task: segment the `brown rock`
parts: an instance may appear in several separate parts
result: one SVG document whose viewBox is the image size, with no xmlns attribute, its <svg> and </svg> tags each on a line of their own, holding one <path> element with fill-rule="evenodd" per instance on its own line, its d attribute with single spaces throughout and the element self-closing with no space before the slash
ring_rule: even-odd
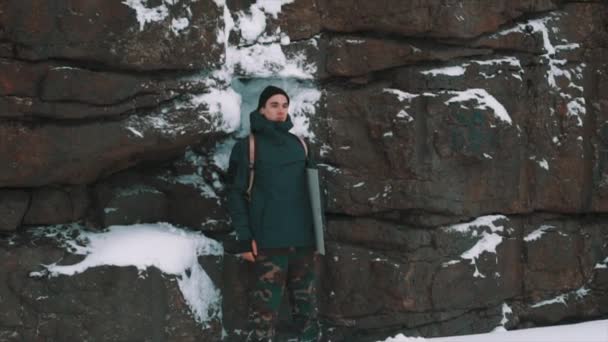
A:
<svg viewBox="0 0 608 342">
<path fill-rule="evenodd" d="M 96 105 L 107 105 L 123 101 L 134 96 L 150 87 L 145 81 L 136 77 L 118 74 L 96 72 L 80 69 L 65 67 L 50 68 L 41 86 L 40 98 L 44 101 L 68 101 L 83 102 Z"/>
<path fill-rule="evenodd" d="M 5 118 L 23 121 L 41 119 L 66 120 L 99 119 L 101 118 L 114 117 L 130 112 L 136 109 L 153 108 L 158 107 L 163 101 L 173 99 L 179 95 L 172 92 L 164 92 L 159 94 L 138 95 L 125 101 L 112 105 L 97 105 L 82 103 L 61 101 L 59 102 L 46 102 L 37 98 L 12 96 L 8 97 L 0 97 L 0 117 Z"/>
<path fill-rule="evenodd" d="M 336 220 L 331 220 L 327 222 L 327 237 L 333 241 L 344 242 L 357 245 L 364 245 L 375 250 L 397 250 L 410 253 L 414 252 L 420 248 L 431 246 L 432 235 L 428 230 L 414 229 L 410 227 L 371 219 L 353 219 L 348 221 Z"/>
<path fill-rule="evenodd" d="M 352 76 L 361 75 L 371 72 L 400 66 L 413 64 L 424 61 L 445 61 L 461 57 L 489 54 L 491 50 L 432 46 L 425 44 L 412 44 L 384 39 L 360 38 L 354 36 L 349 38 L 341 37 L 333 38 L 328 45 L 327 69 L 330 74 L 338 76 Z"/>
<path fill-rule="evenodd" d="M 13 57 L 13 52 L 14 48 L 12 44 L 8 43 L 0 43 L 0 57 L 4 57 L 9 58 Z"/>
<path fill-rule="evenodd" d="M 199 229 L 206 233 L 222 231 L 227 232 L 231 230 L 230 226 L 226 220 L 227 214 L 227 208 L 221 204 L 218 198 L 210 197 L 202 192 L 200 188 L 193 184 L 183 184 L 177 183 L 168 187 L 169 216 L 171 221 L 178 225 Z"/>
<path fill-rule="evenodd" d="M 59 188 L 42 188 L 33 191 L 31 203 L 23 220 L 23 224 L 28 225 L 48 225 L 66 223 L 72 222 L 80 218 L 84 212 L 82 202 L 79 206 L 81 209 L 74 208 L 75 201 L 72 200 L 70 193 Z M 76 199 L 82 200 L 82 195 L 81 197 Z M 86 204 L 83 206 L 86 208 Z"/>
<path fill-rule="evenodd" d="M 277 25 L 289 36 L 291 41 L 303 40 L 313 37 L 321 32 L 321 21 L 320 12 L 316 0 L 303 0 L 299 1 L 294 1 L 283 6 L 280 14 L 279 15 Z M 272 24 L 269 26 L 272 28 Z"/>
<path fill-rule="evenodd" d="M 591 76 L 597 83 L 597 87 L 594 87 L 592 93 L 596 100 L 590 99 L 590 105 L 587 106 L 591 118 L 595 118 L 595 124 L 594 131 L 591 136 L 585 136 L 588 140 L 590 144 L 587 151 L 590 154 L 588 158 L 595 162 L 591 165 L 592 175 L 589 179 L 589 185 L 588 189 L 591 200 L 591 210 L 595 212 L 604 212 L 608 211 L 608 105 L 608 94 L 606 90 L 608 87 L 608 49 L 602 48 L 600 49 L 594 49 L 589 62 L 591 70 L 600 70 Z M 589 121 L 589 127 L 593 127 L 593 121 Z"/>
<path fill-rule="evenodd" d="M 18 123 L 0 125 L 0 186 L 38 186 L 55 183 L 82 184 L 93 182 L 101 176 L 110 174 L 134 165 L 143 160 L 162 160 L 181 154 L 186 146 L 199 141 L 203 133 L 211 131 L 211 123 L 200 119 L 202 108 L 184 108 L 173 112 L 154 114 L 143 117 L 136 116 L 119 121 L 113 121 L 76 125 L 51 125 L 31 126 Z"/>
<path fill-rule="evenodd" d="M 502 25 L 519 17 L 525 13 L 540 12 L 555 9 L 557 4 L 551 0 L 486 1 L 481 0 L 471 1 L 458 1 L 448 2 L 436 0 L 430 1 L 406 1 L 392 0 L 380 2 L 373 2 L 362 0 L 339 1 L 321 0 L 319 6 L 323 28 L 330 30 L 344 32 L 370 31 L 381 33 L 392 33 L 404 36 L 423 36 L 449 38 L 471 38 L 487 32 L 494 32 Z"/>
<path fill-rule="evenodd" d="M 156 22 L 138 23 L 136 11 L 119 1 L 105 1 L 97 0 L 84 2 L 74 1 L 55 3 L 29 1 L 11 1 L 0 3 L 0 27 L 4 27 L 5 31 L 3 37 L 17 46 L 17 58 L 37 61 L 54 58 L 86 61 L 96 63 L 101 66 L 109 66 L 142 70 L 171 69 L 197 69 L 214 68 L 220 61 L 223 45 L 217 43 L 217 28 L 223 26 L 222 11 L 212 0 L 192 2 L 177 2 L 170 6 L 165 2 L 157 3 L 162 9 L 166 8 L 168 13 L 164 19 Z M 189 26 L 174 33 L 172 29 L 172 20 L 187 18 Z M 151 2 L 147 8 L 155 7 Z"/>
<path fill-rule="evenodd" d="M 558 217 L 540 221 L 536 217 L 527 228 L 524 238 L 526 248 L 525 287 L 527 302 L 524 310 L 520 313 L 522 320 L 534 322 L 538 324 L 552 324 L 571 319 L 590 319 L 602 315 L 606 310 L 603 304 L 606 300 L 603 294 L 607 286 L 605 281 L 608 270 L 605 266 L 606 253 L 605 247 L 608 242 L 608 236 L 603 228 L 603 220 L 591 220 L 582 224 L 570 218 Z M 550 250 L 547 246 L 553 246 Z"/>
<path fill-rule="evenodd" d="M 288 3 L 281 6 L 281 10 L 276 18 L 272 14 L 264 13 L 266 24 L 265 30 L 261 34 L 262 36 L 273 37 L 277 40 L 283 35 L 287 35 L 291 42 L 309 39 L 321 32 L 320 13 L 317 5 L 316 0 L 301 0 Z M 243 17 L 251 16 L 251 1 L 245 0 L 227 0 L 226 3 L 232 15 L 233 20 L 238 23 L 239 19 Z M 240 45 L 247 45 L 251 43 L 245 40 L 237 25 L 232 31 L 230 40 L 233 44 Z"/>
<path fill-rule="evenodd" d="M 414 293 L 425 293 L 428 285 L 431 281 L 434 266 L 429 263 L 405 263 L 398 258 L 390 257 L 381 253 L 377 253 L 360 248 L 341 244 L 331 243 L 326 246 L 327 252 L 324 258 L 324 272 L 321 277 L 323 286 L 322 299 L 325 304 L 326 314 L 333 320 L 339 321 L 343 318 L 340 325 L 355 326 L 358 322 L 356 317 L 363 317 L 373 315 L 379 312 L 423 312 L 431 309 L 430 297 L 423 295 L 413 296 Z M 357 281 L 353 283 L 352 278 L 356 277 Z"/>
<path fill-rule="evenodd" d="M 492 220 L 495 227 L 503 227 L 499 230 L 492 230 L 484 224 L 476 225 L 470 225 L 466 231 L 456 231 L 443 228 L 436 230 L 435 240 L 438 253 L 443 259 L 433 278 L 431 290 L 434 310 L 463 309 L 467 307 L 483 307 L 490 303 L 497 305 L 508 299 L 521 295 L 523 276 L 520 260 L 522 253 L 521 230 L 519 221 L 506 218 L 497 218 Z M 485 251 L 478 254 L 471 260 L 471 253 L 475 255 L 475 247 L 486 247 L 496 239 L 500 239 L 495 247 L 495 252 Z"/>
<path fill-rule="evenodd" d="M 161 192 L 153 188 L 140 186 L 130 186 L 132 187 L 114 189 L 113 196 L 110 200 L 103 204 L 101 208 L 102 223 L 104 227 L 115 225 L 127 225 L 139 223 L 148 223 L 167 222 L 168 204 L 167 197 Z"/>
<path fill-rule="evenodd" d="M 505 50 L 526 52 L 536 54 L 540 54 L 544 53 L 543 36 L 541 32 L 535 31 L 533 27 L 524 23 L 519 23 L 517 24 L 520 29 L 514 30 L 510 30 L 504 33 L 502 32 L 493 33 L 479 38 L 472 43 L 472 46 L 491 48 L 495 50 Z"/>
<path fill-rule="evenodd" d="M 433 279 L 432 287 L 433 305 L 435 310 L 456 309 L 462 309 L 472 307 L 484 307 L 491 303 L 497 305 L 508 299 L 521 295 L 522 272 L 519 263 L 521 252 L 521 244 L 515 239 L 504 239 L 496 249 L 496 254 L 484 252 L 476 261 L 476 266 L 470 265 L 468 260 L 452 265 L 439 268 Z M 476 276 L 476 267 L 480 269 L 481 276 Z"/>
<path fill-rule="evenodd" d="M 81 68 L 61 66 L 54 63 L 39 63 L 35 64 L 6 60 L 1 60 L 0 70 L 5 70 L 0 75 L 0 96 L 0 111 L 0 117 L 29 120 L 37 118 L 68 119 L 86 119 L 115 116 L 143 108 L 155 107 L 182 94 L 201 92 L 206 88 L 201 82 L 194 80 L 171 79 L 144 75 L 132 75 L 123 73 L 87 70 Z"/>
<path fill-rule="evenodd" d="M 521 181 L 519 174 L 520 162 L 518 155 L 510 152 L 522 148 L 520 135 L 515 124 L 503 121 L 492 108 L 478 104 L 475 97 L 491 99 L 492 95 L 481 92 L 470 100 L 456 101 L 446 106 L 446 102 L 464 94 L 457 91 L 442 91 L 432 94 L 411 94 L 379 84 L 352 91 L 327 90 L 327 112 L 333 113 L 327 123 L 326 149 L 325 158 L 330 165 L 339 165 L 337 169 L 327 173 L 329 190 L 328 211 L 359 215 L 371 212 L 425 208 L 435 212 L 465 216 L 473 213 L 521 211 L 526 204 L 516 186 L 504 186 L 509 182 L 518 185 Z M 496 193 L 497 188 L 510 190 Z M 479 177 L 469 177 L 474 173 Z"/>
<path fill-rule="evenodd" d="M 30 200 L 30 196 L 26 191 L 18 190 L 0 190 L 0 231 L 13 231 L 17 229 L 21 223 L 24 216 Z"/>
<path fill-rule="evenodd" d="M 173 275 L 164 275 L 154 266 L 142 272 L 133 267 L 119 267 L 107 266 L 95 267 L 77 275 L 51 277 L 31 276 L 31 272 L 44 271 L 43 265 L 57 263 L 70 265 L 80 261 L 45 239 L 36 239 L 35 244 L 24 244 L 8 247 L 4 244 L 0 245 L 0 292 L 5 310 L 0 313 L 0 324 L 4 327 L 9 325 L 27 340 L 45 339 L 60 340 L 90 340 L 99 338 L 113 340 L 135 340 L 143 338 L 149 340 L 216 341 L 221 339 L 221 323 L 217 317 L 211 317 L 205 329 L 195 320 Z M 218 257 L 209 256 L 202 258 L 205 269 L 218 266 Z M 215 286 L 222 288 L 221 279 L 212 272 L 208 272 Z M 29 325 L 32 320 L 38 321 L 39 325 Z M 91 320 L 105 323 L 101 324 L 90 324 Z M 115 310 L 120 305 L 121 310 Z"/>
<path fill-rule="evenodd" d="M 579 261 L 583 240 L 577 232 L 579 225 L 573 222 L 546 221 L 539 225 L 530 225 L 525 232 L 524 237 L 528 237 L 528 241 L 524 241 L 526 260 L 524 267 L 524 278 L 525 294 L 530 297 L 533 303 L 582 287 L 585 281 Z M 543 234 L 537 238 L 530 233 L 542 228 L 546 229 Z"/>
<path fill-rule="evenodd" d="M 0 59 L 0 96 L 0 100 L 4 96 L 19 96 L 32 97 L 37 95 L 37 87 L 40 83 L 48 70 L 48 66 L 44 65 L 38 65 L 32 66 L 25 63 L 2 59 Z"/>
</svg>

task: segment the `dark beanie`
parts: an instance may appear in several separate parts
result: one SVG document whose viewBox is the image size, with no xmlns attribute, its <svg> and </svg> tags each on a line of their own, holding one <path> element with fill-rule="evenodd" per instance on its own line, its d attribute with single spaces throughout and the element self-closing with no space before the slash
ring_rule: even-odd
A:
<svg viewBox="0 0 608 342">
<path fill-rule="evenodd" d="M 265 105 L 269 98 L 275 95 L 279 94 L 283 95 L 287 98 L 287 102 L 289 105 L 290 100 L 288 95 L 287 94 L 283 89 L 273 86 L 267 86 L 262 92 L 260 95 L 257 109 L 259 110 L 260 109 L 265 106 Z"/>
</svg>

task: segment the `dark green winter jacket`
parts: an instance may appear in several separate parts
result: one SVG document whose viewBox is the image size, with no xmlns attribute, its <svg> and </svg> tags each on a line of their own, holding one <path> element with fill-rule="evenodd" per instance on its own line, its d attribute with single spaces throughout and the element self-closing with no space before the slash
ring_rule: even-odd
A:
<svg viewBox="0 0 608 342">
<path fill-rule="evenodd" d="M 289 115 L 285 122 L 273 122 L 268 120 L 256 110 L 250 114 L 251 129 L 255 137 L 255 170 L 254 183 L 251 193 L 251 202 L 247 201 L 245 195 L 249 183 L 249 143 L 248 138 L 240 139 L 233 148 L 231 153 L 228 172 L 228 210 L 239 242 L 256 240 L 259 249 L 310 246 L 315 244 L 312 213 L 309 197 L 305 167 L 312 160 L 307 160 L 304 148 L 296 136 L 288 132 L 293 126 Z"/>
</svg>

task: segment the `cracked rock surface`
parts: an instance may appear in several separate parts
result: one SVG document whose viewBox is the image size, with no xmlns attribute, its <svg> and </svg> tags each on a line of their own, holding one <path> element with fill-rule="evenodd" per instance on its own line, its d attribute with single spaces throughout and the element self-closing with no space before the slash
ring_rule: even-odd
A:
<svg viewBox="0 0 608 342">
<path fill-rule="evenodd" d="M 253 280 L 249 265 L 230 254 L 198 259 L 222 294 L 223 315 L 204 328 L 194 320 L 174 277 L 151 267 L 144 276 L 134 267 L 101 266 L 74 276 L 32 277 L 44 264 L 73 264 L 81 260 L 54 241 L 30 235 L 34 227 L 78 223 L 94 229 L 139 223 L 165 222 L 201 231 L 220 242 L 233 238 L 225 206 L 225 163 L 238 129 L 226 119 L 226 113 L 246 109 L 258 96 L 245 90 L 263 82 L 286 82 L 296 94 L 309 99 L 307 128 L 325 187 L 326 255 L 319 261 L 319 309 L 328 341 L 373 342 L 398 334 L 429 337 L 487 332 L 499 326 L 514 329 L 608 317 L 608 76 L 608 4 L 604 1 L 522 0 L 421 1 L 299 0 L 272 8 L 245 0 L 71 1 L 37 1 L 9 0 L 0 2 L 0 302 L 0 340 L 183 341 L 241 341 L 247 314 L 247 295 Z M 290 338 L 292 324 L 285 296 L 279 323 L 280 339 Z"/>
</svg>

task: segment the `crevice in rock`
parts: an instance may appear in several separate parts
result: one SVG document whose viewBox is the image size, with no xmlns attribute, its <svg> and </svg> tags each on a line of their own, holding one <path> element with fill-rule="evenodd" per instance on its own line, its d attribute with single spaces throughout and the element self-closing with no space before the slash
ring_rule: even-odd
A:
<svg viewBox="0 0 608 342">
<path fill-rule="evenodd" d="M 462 47 L 469 47 L 471 43 L 481 38 L 492 35 L 509 28 L 517 24 L 536 19 L 540 19 L 555 11 L 555 9 L 535 12 L 530 13 L 526 12 L 519 16 L 511 19 L 499 26 L 496 31 L 490 32 L 485 32 L 473 37 L 466 38 L 450 37 L 432 37 L 425 36 L 426 32 L 422 32 L 418 35 L 404 35 L 393 32 L 366 30 L 357 30 L 348 32 L 332 30 L 325 28 L 321 29 L 321 33 L 339 36 L 359 36 L 365 38 L 381 39 L 385 40 L 388 39 L 408 43 L 416 41 L 423 42 L 432 42 L 443 45 Z"/>
<path fill-rule="evenodd" d="M 410 224 L 412 223 L 404 222 L 403 218 L 412 215 L 420 216 L 439 215 L 446 216 L 438 212 L 432 212 L 419 207 L 418 209 L 400 210 L 388 210 L 371 213 L 360 215 L 355 215 L 333 212 L 327 215 L 330 219 L 339 218 L 343 220 L 354 219 L 370 219 L 382 222 L 398 225 Z M 416 228 L 438 228 L 441 226 L 420 226 L 416 225 Z M 397 213 L 400 217 L 397 219 L 390 217 Z M 467 222 L 465 221 L 458 221 L 458 223 Z"/>
<path fill-rule="evenodd" d="M 524 240 L 525 236 L 525 232 L 522 226 L 518 230 L 518 234 L 516 237 L 516 239 L 520 245 L 519 248 L 520 252 L 519 257 L 520 255 L 520 263 L 521 267 L 518 269 L 521 273 L 519 277 L 519 294 L 525 294 L 526 283 L 524 278 L 525 270 L 525 265 L 528 265 L 529 261 L 528 260 L 528 248 Z M 529 219 L 520 221 L 522 225 L 529 224 Z"/>
<path fill-rule="evenodd" d="M 464 316 L 472 314 L 481 315 L 484 317 L 489 317 L 485 314 L 490 310 L 495 309 L 499 311 L 502 304 L 499 305 L 481 308 L 455 309 L 439 311 L 431 310 L 433 311 L 413 312 L 399 312 L 395 314 L 404 316 L 411 315 L 433 315 L 433 322 L 409 326 L 398 325 L 394 324 L 378 327 L 374 329 L 365 329 L 371 332 L 374 331 L 381 331 L 394 330 L 398 333 L 398 331 L 419 329 L 427 327 L 432 327 L 445 322 L 459 319 Z M 344 319 L 351 320 L 360 320 L 370 318 L 382 317 L 389 313 L 384 314 L 378 313 L 380 314 L 370 314 L 364 315 L 343 317 Z M 448 316 L 447 318 L 441 319 L 438 315 L 446 312 L 456 312 L 455 316 Z M 496 315 L 496 319 L 501 316 Z M 355 334 L 358 336 L 361 334 Z M 510 299 L 505 299 L 506 301 Z"/>
<path fill-rule="evenodd" d="M 433 286 L 435 282 L 436 277 L 439 272 L 439 268 L 443 266 L 439 265 L 438 265 L 432 273 L 431 277 L 430 284 L 427 285 L 428 290 L 426 294 L 427 295 L 429 299 L 429 303 L 432 311 L 435 311 L 436 306 L 434 301 L 433 292 Z"/>
<path fill-rule="evenodd" d="M 336 80 L 342 80 L 352 85 L 351 78 L 367 76 L 371 78 L 369 82 L 364 85 L 359 86 L 360 89 L 370 84 L 388 81 L 393 81 L 397 73 L 402 70 L 406 70 L 410 68 L 417 69 L 433 69 L 456 65 L 470 64 L 472 59 L 458 58 L 453 58 L 448 61 L 434 60 L 425 60 L 417 62 L 371 71 L 369 73 L 351 76 L 341 76 L 330 74 L 330 78 Z M 428 88 L 427 92 L 440 91 L 460 91 L 464 89 L 432 88 Z M 492 54 L 488 55 L 473 55 L 468 57 L 473 58 L 476 56 L 494 58 L 504 56 L 501 54 Z M 526 54 L 521 52 L 517 52 L 518 55 Z M 526 64 L 530 66 L 534 64 Z M 503 55 L 507 56 L 508 54 Z"/>
<path fill-rule="evenodd" d="M 576 257 L 578 266 L 577 268 L 580 275 L 584 282 L 584 284 L 587 284 L 591 282 L 591 277 L 586 276 L 585 272 L 584 261 L 582 260 L 582 256 L 579 254 L 577 254 Z"/>
<path fill-rule="evenodd" d="M 525 319 L 521 319 L 519 323 L 516 327 L 518 329 L 523 328 L 527 328 L 538 327 L 536 328 L 545 327 L 563 325 L 573 324 L 587 322 L 589 321 L 608 318 L 608 314 L 604 313 L 605 314 L 597 314 L 589 316 L 580 317 L 570 315 L 558 321 L 554 322 L 548 322 L 544 320 L 536 320 L 532 319 L 526 315 L 522 315 Z"/>
<path fill-rule="evenodd" d="M 593 194 L 596 187 L 596 181 L 593 175 L 593 171 L 595 163 L 595 150 L 592 141 L 591 141 L 597 131 L 597 125 L 596 110 L 592 103 L 599 97 L 599 81 L 596 72 L 590 68 L 586 68 L 584 79 L 589 79 L 593 87 L 584 87 L 584 95 L 586 107 L 586 114 L 584 118 L 583 129 L 583 183 L 581 191 L 581 210 L 588 211 L 592 209 L 593 205 Z"/>
<path fill-rule="evenodd" d="M 320 33 L 326 35 L 328 42 L 334 38 L 350 38 L 369 39 L 385 41 L 390 41 L 409 45 L 413 45 L 417 47 L 454 49 L 455 47 L 459 49 L 479 49 L 474 47 L 463 46 L 462 43 L 456 44 L 446 44 L 442 37 L 426 37 L 422 34 L 419 36 L 406 36 L 391 32 L 382 32 L 367 30 L 361 30 L 349 32 L 322 30 Z"/>
<path fill-rule="evenodd" d="M 181 94 L 160 102 L 153 106 L 144 106 L 129 110 L 116 115 L 91 117 L 89 118 L 57 118 L 45 113 L 34 113 L 18 118 L 11 117 L 9 118 L 0 118 L 0 124 L 22 124 L 35 126 L 37 127 L 49 125 L 56 125 L 70 127 L 99 123 L 123 121 L 124 120 L 131 116 L 145 117 L 153 114 L 157 111 L 160 111 L 164 108 L 169 107 L 172 103 L 181 99 L 185 95 Z"/>
<path fill-rule="evenodd" d="M 329 212 L 325 212 L 325 216 L 327 221 L 340 221 L 351 220 L 355 219 L 364 218 L 359 216 L 352 215 L 345 213 Z"/>
<path fill-rule="evenodd" d="M 16 51 L 19 46 L 28 48 L 32 48 L 21 43 L 17 43 L 7 40 L 6 43 L 13 44 L 13 58 L 2 58 L 12 60 L 31 65 L 50 64 L 56 67 L 70 67 L 84 70 L 92 72 L 102 72 L 118 74 L 137 77 L 149 77 L 155 79 L 172 79 L 197 75 L 207 70 L 194 69 L 190 70 L 186 69 L 137 69 L 136 65 L 130 66 L 112 65 L 99 60 L 87 59 L 76 59 L 56 57 L 52 57 L 41 59 L 29 59 L 18 57 Z"/>
<path fill-rule="evenodd" d="M 67 104 L 84 105 L 89 107 L 100 108 L 109 108 L 126 104 L 131 101 L 135 100 L 138 98 L 146 96 L 156 96 L 161 97 L 163 93 L 155 92 L 140 92 L 129 97 L 121 99 L 114 103 L 102 104 L 90 102 L 75 100 L 45 100 L 40 98 L 36 98 L 11 94 L 4 95 L 4 97 L 10 98 L 23 99 L 35 99 L 39 100 L 43 103 L 48 104 Z"/>
<path fill-rule="evenodd" d="M 33 195 L 31 190 L 26 190 L 27 196 L 28 194 L 28 199 L 27 204 L 22 216 L 21 217 L 17 226 L 17 230 L 21 227 L 23 227 L 23 223 L 25 218 L 31 207 L 33 199 Z"/>
<path fill-rule="evenodd" d="M 538 210 L 531 211 L 526 213 L 511 213 L 507 214 L 496 212 L 482 213 L 478 216 L 474 217 L 457 216 L 449 215 L 427 211 L 423 209 L 412 209 L 410 210 L 389 210 L 359 215 L 355 215 L 339 212 L 326 212 L 325 216 L 329 222 L 333 220 L 340 221 L 362 219 L 368 219 L 398 225 L 411 225 L 411 228 L 415 229 L 434 230 L 449 225 L 459 224 L 469 222 L 478 217 L 493 215 L 502 215 L 507 217 L 507 219 L 524 220 L 538 215 L 550 217 L 552 221 L 567 221 L 596 222 L 608 222 L 608 213 L 568 213 Z M 403 218 L 413 214 L 419 216 L 440 215 L 446 217 L 454 217 L 455 220 L 448 224 L 426 226 L 405 222 Z M 392 216 L 396 213 L 401 215 L 399 219 L 383 216 L 383 213 Z M 500 235 L 506 238 L 507 236 Z"/>
</svg>

